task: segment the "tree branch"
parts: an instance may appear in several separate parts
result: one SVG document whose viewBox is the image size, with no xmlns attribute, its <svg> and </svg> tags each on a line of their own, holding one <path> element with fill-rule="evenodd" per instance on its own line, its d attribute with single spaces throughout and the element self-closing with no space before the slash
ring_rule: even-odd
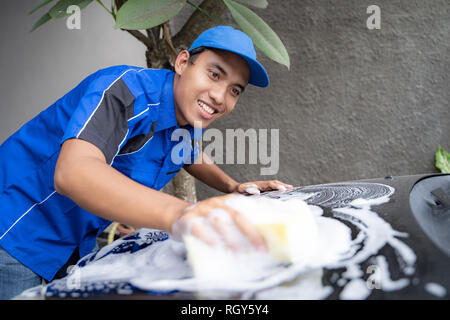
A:
<svg viewBox="0 0 450 320">
<path fill-rule="evenodd" d="M 152 43 L 148 37 L 147 37 L 141 32 L 137 30 L 120 29 L 126 31 L 129 33 L 142 43 L 148 48 L 152 48 Z"/>
<path fill-rule="evenodd" d="M 172 66 L 174 65 L 177 55 L 178 54 L 172 43 L 172 38 L 169 23 L 167 22 L 163 24 L 163 36 L 165 41 L 166 47 L 166 53 L 169 57 L 169 61 Z"/>
</svg>

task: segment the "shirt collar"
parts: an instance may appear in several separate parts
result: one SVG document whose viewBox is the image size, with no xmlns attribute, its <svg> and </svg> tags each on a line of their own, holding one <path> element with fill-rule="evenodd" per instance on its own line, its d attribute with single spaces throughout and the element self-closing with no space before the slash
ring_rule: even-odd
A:
<svg viewBox="0 0 450 320">
<path fill-rule="evenodd" d="M 161 95 L 157 123 L 154 131 L 160 131 L 172 127 L 178 127 L 175 110 L 174 103 L 173 86 L 174 72 L 170 72 L 167 76 L 163 85 Z"/>
</svg>

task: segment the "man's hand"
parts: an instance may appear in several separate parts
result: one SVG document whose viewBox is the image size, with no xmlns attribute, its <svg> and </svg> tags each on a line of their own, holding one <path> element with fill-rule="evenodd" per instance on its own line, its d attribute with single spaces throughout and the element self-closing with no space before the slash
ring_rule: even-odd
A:
<svg viewBox="0 0 450 320">
<path fill-rule="evenodd" d="M 260 181 L 248 182 L 237 184 L 231 192 L 237 192 L 243 194 L 260 194 L 261 191 L 279 190 L 281 191 L 292 190 L 293 186 L 282 182 L 277 180 L 269 180 L 267 181 Z"/>
<path fill-rule="evenodd" d="M 264 251 L 267 250 L 264 240 L 254 224 L 249 221 L 244 215 L 225 204 L 227 199 L 237 195 L 226 195 L 211 198 L 201 201 L 185 209 L 183 215 L 173 223 L 171 233 L 175 239 L 180 240 L 184 234 L 190 234 L 213 246 L 219 242 L 223 242 L 228 247 L 235 251 L 245 250 L 245 244 L 242 240 L 242 235 L 258 250 Z M 241 234 L 241 235 L 236 235 L 236 226 Z M 214 210 L 215 209 L 223 209 L 221 210 Z"/>
</svg>

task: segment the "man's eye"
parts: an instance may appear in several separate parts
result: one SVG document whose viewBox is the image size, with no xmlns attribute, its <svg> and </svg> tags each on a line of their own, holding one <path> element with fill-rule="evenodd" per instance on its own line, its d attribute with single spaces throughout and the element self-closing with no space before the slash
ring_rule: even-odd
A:
<svg viewBox="0 0 450 320">
<path fill-rule="evenodd" d="M 211 71 L 209 72 L 211 77 L 215 79 L 218 79 L 219 78 L 219 74 L 217 72 Z"/>
<path fill-rule="evenodd" d="M 238 96 L 240 94 L 240 90 L 235 88 L 232 88 L 232 91 L 233 95 Z"/>
</svg>

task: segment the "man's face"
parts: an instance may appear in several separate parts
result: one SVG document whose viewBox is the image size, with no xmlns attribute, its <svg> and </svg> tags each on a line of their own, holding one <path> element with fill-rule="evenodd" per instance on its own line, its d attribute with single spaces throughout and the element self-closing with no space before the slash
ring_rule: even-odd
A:
<svg viewBox="0 0 450 320">
<path fill-rule="evenodd" d="M 224 116 L 233 110 L 238 99 L 248 82 L 250 75 L 250 71 L 248 65 L 244 59 L 233 53 L 221 50 L 206 50 L 198 55 L 193 65 L 189 61 L 189 53 L 185 50 L 179 54 L 175 63 L 174 94 L 176 116 L 179 126 L 183 126 L 189 123 L 193 126 L 195 121 L 201 121 L 201 128 L 205 128 L 212 122 Z"/>
</svg>

